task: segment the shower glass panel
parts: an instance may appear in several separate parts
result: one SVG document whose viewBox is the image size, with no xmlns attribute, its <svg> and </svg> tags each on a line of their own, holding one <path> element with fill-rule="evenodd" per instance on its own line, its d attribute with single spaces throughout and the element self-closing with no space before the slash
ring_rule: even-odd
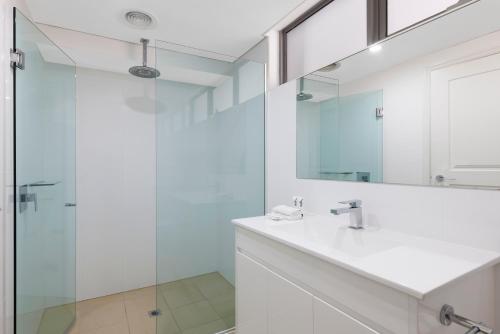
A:
<svg viewBox="0 0 500 334">
<path fill-rule="evenodd" d="M 381 112 L 383 108 L 383 91 L 380 90 L 348 95 L 339 94 L 340 89 L 337 80 L 329 78 L 321 78 L 311 75 L 300 80 L 297 85 L 297 177 L 304 179 L 317 179 L 351 181 L 368 182 L 383 182 L 383 116 Z"/>
<path fill-rule="evenodd" d="M 75 317 L 75 129 L 75 64 L 25 17 L 15 9 L 15 48 L 25 53 L 25 69 L 15 69 L 15 267 L 15 325 L 17 334 L 62 334 L 67 332 Z"/>
<path fill-rule="evenodd" d="M 199 55 L 168 50 L 169 44 L 157 42 L 156 57 L 156 68 L 163 74 L 156 81 L 157 113 L 156 131 L 157 147 L 157 300 L 159 313 L 157 325 L 157 334 L 180 333 L 216 333 L 235 327 L 234 275 L 234 230 L 231 224 L 232 218 L 262 215 L 264 211 L 264 156 L 265 64 L 242 59 L 232 62 Z"/>
</svg>

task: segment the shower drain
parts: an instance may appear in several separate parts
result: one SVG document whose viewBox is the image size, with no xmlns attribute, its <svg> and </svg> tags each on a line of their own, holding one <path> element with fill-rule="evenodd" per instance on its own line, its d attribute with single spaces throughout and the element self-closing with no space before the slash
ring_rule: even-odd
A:
<svg viewBox="0 0 500 334">
<path fill-rule="evenodd" d="M 157 309 L 156 310 L 152 310 L 148 312 L 148 315 L 151 317 L 156 317 L 161 315 L 161 311 Z"/>
</svg>

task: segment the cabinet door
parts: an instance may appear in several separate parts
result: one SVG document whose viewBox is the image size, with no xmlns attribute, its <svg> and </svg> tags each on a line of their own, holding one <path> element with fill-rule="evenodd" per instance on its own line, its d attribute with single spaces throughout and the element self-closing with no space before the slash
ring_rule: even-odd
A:
<svg viewBox="0 0 500 334">
<path fill-rule="evenodd" d="M 268 334 L 313 334 L 313 296 L 309 293 L 278 275 L 269 271 L 268 280 Z"/>
<path fill-rule="evenodd" d="M 236 256 L 236 325 L 239 334 L 267 334 L 267 284 L 268 270 L 261 265 L 237 251 Z"/>
<path fill-rule="evenodd" d="M 357 320 L 325 302 L 317 298 L 314 298 L 314 334 L 343 334 L 347 333 L 352 334 L 378 334 L 378 333 Z"/>
</svg>

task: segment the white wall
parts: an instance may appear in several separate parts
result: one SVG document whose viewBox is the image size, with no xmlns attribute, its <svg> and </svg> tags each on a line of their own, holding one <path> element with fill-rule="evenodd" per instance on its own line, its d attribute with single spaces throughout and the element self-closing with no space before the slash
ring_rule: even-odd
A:
<svg viewBox="0 0 500 334">
<path fill-rule="evenodd" d="M 299 104 L 299 108 L 296 116 L 297 118 L 297 142 L 299 146 L 297 148 L 297 154 L 300 154 L 297 164 L 297 174 L 302 178 L 320 178 L 321 164 L 321 107 L 320 102 L 314 102 L 304 101 Z"/>
<path fill-rule="evenodd" d="M 335 0 L 303 23 L 288 33 L 287 42 L 287 73 L 288 79 L 294 79 L 311 72 L 365 48 L 367 44 L 367 9 L 366 0 Z"/>
<path fill-rule="evenodd" d="M 13 142 L 13 93 L 12 70 L 10 66 L 9 51 L 13 44 L 13 23 L 12 8 L 15 6 L 29 16 L 25 0 L 5 0 L 0 3 L 0 134 L 0 225 L 0 334 L 13 334 L 13 300 L 14 296 L 13 285 L 13 212 L 11 200 L 13 193 L 13 160 L 12 146 Z"/>
<path fill-rule="evenodd" d="M 155 261 L 155 228 L 155 123 L 154 80 L 146 80 L 122 74 L 78 68 L 77 73 L 77 299 L 81 300 L 138 288 L 154 285 L 156 280 Z"/>
</svg>

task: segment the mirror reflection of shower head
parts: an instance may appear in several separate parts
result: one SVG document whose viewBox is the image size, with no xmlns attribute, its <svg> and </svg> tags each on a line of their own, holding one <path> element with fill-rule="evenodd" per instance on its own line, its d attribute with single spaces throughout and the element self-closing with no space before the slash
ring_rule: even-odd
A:
<svg viewBox="0 0 500 334">
<path fill-rule="evenodd" d="M 160 72 L 157 69 L 150 67 L 147 66 L 147 51 L 149 40 L 143 38 L 139 41 L 142 43 L 143 53 L 143 65 L 141 66 L 136 66 L 132 67 L 129 69 L 129 73 L 135 76 L 143 78 L 156 78 L 160 76 Z"/>
<path fill-rule="evenodd" d="M 297 95 L 297 101 L 305 101 L 309 100 L 313 98 L 313 95 L 304 92 L 304 78 L 301 78 L 300 81 L 300 91 Z"/>
</svg>

